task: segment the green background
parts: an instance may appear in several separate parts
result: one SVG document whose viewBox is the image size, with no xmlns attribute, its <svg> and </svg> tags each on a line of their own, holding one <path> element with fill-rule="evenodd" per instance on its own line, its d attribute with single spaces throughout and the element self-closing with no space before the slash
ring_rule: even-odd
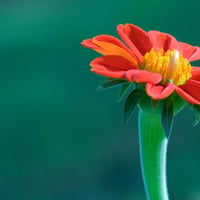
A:
<svg viewBox="0 0 200 200">
<path fill-rule="evenodd" d="M 96 35 L 103 34 L 116 35 L 115 27 L 119 24 L 129 22 L 137 25 L 147 30 L 158 30 L 172 34 L 179 40 L 196 45 L 200 45 L 199 10 L 199 1 L 192 0 L 188 1 L 177 0 L 159 1 L 137 0 L 111 1 L 103 0 L 99 1 L 87 0 L 31 0 L 5 1 L 1 0 L 0 5 L 0 159 L 0 200 L 125 200 L 145 200 L 144 190 L 141 176 L 138 147 L 137 112 L 126 128 L 122 124 L 122 111 L 123 103 L 117 104 L 118 88 L 96 92 L 96 88 L 105 79 L 94 74 L 89 71 L 89 62 L 99 55 L 91 50 L 82 47 L 80 43 L 83 39 L 90 38 Z M 187 108 L 176 117 L 171 138 L 169 143 L 168 158 L 168 186 L 171 200 L 200 200 L 200 155 L 200 126 L 193 127 L 194 116 L 191 109 Z"/>
</svg>

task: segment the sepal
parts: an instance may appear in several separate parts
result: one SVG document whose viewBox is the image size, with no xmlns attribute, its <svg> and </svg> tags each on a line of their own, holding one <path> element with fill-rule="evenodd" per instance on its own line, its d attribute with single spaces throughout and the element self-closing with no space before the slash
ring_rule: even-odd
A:
<svg viewBox="0 0 200 200">
<path fill-rule="evenodd" d="M 97 91 L 109 88 L 120 85 L 120 84 L 127 83 L 127 81 L 123 79 L 121 79 L 109 78 L 105 80 L 97 89 Z"/>
<path fill-rule="evenodd" d="M 132 86 L 134 90 L 135 84 L 134 83 L 126 82 L 128 83 L 123 83 L 120 89 L 119 95 L 118 98 L 118 102 L 120 102 L 124 97 L 128 91 L 131 87 Z"/>
<path fill-rule="evenodd" d="M 170 136 L 173 123 L 174 113 L 174 105 L 172 100 L 170 99 L 165 99 L 163 103 L 163 106 L 161 118 L 162 125 L 166 135 L 166 138 L 169 138 Z"/>
<path fill-rule="evenodd" d="M 200 120 L 200 105 L 196 105 L 192 104 L 190 106 L 193 111 L 194 111 L 195 115 L 195 120 L 193 124 L 195 126 L 199 124 Z"/>
<path fill-rule="evenodd" d="M 180 111 L 184 109 L 187 104 L 187 102 L 185 100 L 175 93 L 171 95 L 170 98 L 172 102 L 173 100 L 173 109 L 174 115 L 177 115 Z"/>
<path fill-rule="evenodd" d="M 145 96 L 145 92 L 141 90 L 137 89 L 136 89 L 132 91 L 127 98 L 124 105 L 124 111 L 123 109 L 124 115 L 124 125 L 127 125 L 128 121 L 131 117 L 135 110 L 140 100 Z"/>
</svg>

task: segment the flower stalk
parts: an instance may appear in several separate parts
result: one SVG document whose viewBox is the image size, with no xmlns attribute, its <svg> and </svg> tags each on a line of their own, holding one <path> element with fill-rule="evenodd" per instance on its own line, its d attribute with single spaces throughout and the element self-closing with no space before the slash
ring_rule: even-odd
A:
<svg viewBox="0 0 200 200">
<path fill-rule="evenodd" d="M 166 162 L 167 146 L 168 140 L 165 135 L 161 122 L 161 117 L 159 113 L 154 110 L 146 110 L 140 109 L 139 114 L 139 129 L 140 151 L 140 155 L 142 172 L 145 189 L 148 200 L 169 200 L 167 191 L 166 170 Z"/>
</svg>

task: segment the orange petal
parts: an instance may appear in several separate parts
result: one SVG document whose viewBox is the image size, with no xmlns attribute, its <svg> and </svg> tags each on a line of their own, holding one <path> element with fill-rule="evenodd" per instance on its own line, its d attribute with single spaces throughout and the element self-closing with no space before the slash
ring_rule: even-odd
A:
<svg viewBox="0 0 200 200">
<path fill-rule="evenodd" d="M 85 39 L 87 40 L 83 40 L 81 44 L 85 47 L 95 49 L 101 48 L 97 46 L 97 45 L 92 42 L 94 40 L 92 39 Z"/>
<path fill-rule="evenodd" d="M 192 46 L 186 43 L 182 42 L 178 42 L 178 50 L 183 53 L 181 54 L 191 62 L 192 61 L 199 60 L 200 58 L 200 48 L 196 46 Z"/>
<path fill-rule="evenodd" d="M 132 24 L 127 24 L 123 25 L 118 25 L 117 29 L 118 33 L 120 36 L 134 52 L 137 56 L 137 57 L 141 59 L 141 55 L 143 55 L 147 52 L 153 47 L 151 42 L 149 39 L 147 32 L 144 31 L 144 30 L 137 26 Z"/>
<path fill-rule="evenodd" d="M 200 104 L 200 82 L 194 81 L 189 79 L 186 83 L 187 84 L 182 85 L 178 87 L 176 87 L 176 92 L 184 99 L 190 103 L 195 104 Z"/>
<path fill-rule="evenodd" d="M 175 49 L 177 48 L 177 41 L 172 35 L 165 33 L 164 33 L 157 31 L 149 31 L 148 34 L 154 48 L 157 49 L 163 49 L 165 51 Z"/>
<path fill-rule="evenodd" d="M 123 57 L 127 59 L 135 65 L 137 65 L 137 61 L 124 49 L 111 43 L 101 41 L 93 40 L 93 43 L 97 45 L 97 46 L 101 48 L 95 49 L 95 50 L 100 53 L 104 55 L 117 55 Z"/>
<path fill-rule="evenodd" d="M 98 65 L 93 68 L 91 68 L 91 71 L 97 74 L 108 77 L 114 78 L 118 78 L 120 79 L 124 77 L 124 73 L 126 72 L 118 70 L 117 70 L 113 68 L 109 67 L 105 67 L 100 65 Z"/>
<path fill-rule="evenodd" d="M 128 70 L 133 69 L 137 69 L 136 66 L 133 65 L 133 63 L 123 57 L 116 55 L 107 55 L 105 56 L 99 57 L 93 60 L 90 64 L 93 68 L 94 67 L 97 65 L 101 65 L 107 67 L 107 66 L 118 69 L 119 70 L 127 71 Z"/>
<path fill-rule="evenodd" d="M 129 50 L 128 47 L 117 38 L 113 36 L 109 35 L 100 35 L 93 38 L 93 40 L 95 40 L 105 42 L 111 43 L 124 49 L 130 52 L 130 48 Z"/>
<path fill-rule="evenodd" d="M 129 60 L 135 64 L 136 65 L 137 65 L 138 61 L 133 52 L 124 44 L 118 39 L 115 37 L 108 35 L 100 35 L 93 38 L 94 39 L 89 39 L 85 40 L 81 43 L 82 45 L 88 48 L 92 48 L 93 49 L 99 53 L 105 55 L 118 55 L 123 57 Z"/>
<path fill-rule="evenodd" d="M 164 86 L 160 85 L 154 85 L 150 83 L 147 83 L 146 86 L 146 91 L 148 95 L 154 99 L 162 99 L 166 98 L 174 91 L 176 86 L 173 83 L 169 83 Z"/>
<path fill-rule="evenodd" d="M 192 67 L 192 77 L 189 79 L 192 80 L 199 81 L 200 83 L 200 67 Z"/>
<path fill-rule="evenodd" d="M 149 72 L 144 70 L 139 70 L 135 69 L 137 70 L 130 70 L 126 72 L 125 77 L 128 81 L 132 82 L 143 83 L 150 83 L 157 84 L 161 81 L 162 77 L 160 74 L 156 73 Z"/>
<path fill-rule="evenodd" d="M 92 71 L 98 74 L 109 77 L 116 78 L 123 78 L 126 71 L 136 68 L 130 61 L 120 56 L 112 55 L 106 55 L 108 56 L 104 56 L 94 59 L 90 64 L 91 68 L 92 66 L 91 71 Z"/>
</svg>

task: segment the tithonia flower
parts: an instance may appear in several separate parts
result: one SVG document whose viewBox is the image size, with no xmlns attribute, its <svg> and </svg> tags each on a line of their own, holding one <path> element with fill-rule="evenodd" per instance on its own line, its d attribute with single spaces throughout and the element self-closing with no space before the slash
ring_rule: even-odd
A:
<svg viewBox="0 0 200 200">
<path fill-rule="evenodd" d="M 192 46 L 186 43 L 177 41 L 172 35 L 156 31 L 151 31 L 147 32 L 135 25 L 128 24 L 117 26 L 117 31 L 123 42 L 115 37 L 108 35 L 100 35 L 93 38 L 84 40 L 81 45 L 92 49 L 103 55 L 95 59 L 90 63 L 92 71 L 96 73 L 104 76 L 113 78 L 124 79 L 130 82 L 134 82 L 145 85 L 147 95 L 156 100 L 166 98 L 170 95 L 175 92 L 184 99 L 190 103 L 195 104 L 200 104 L 200 67 L 195 67 L 191 66 L 190 62 L 200 59 L 200 48 L 196 46 Z"/>
</svg>

